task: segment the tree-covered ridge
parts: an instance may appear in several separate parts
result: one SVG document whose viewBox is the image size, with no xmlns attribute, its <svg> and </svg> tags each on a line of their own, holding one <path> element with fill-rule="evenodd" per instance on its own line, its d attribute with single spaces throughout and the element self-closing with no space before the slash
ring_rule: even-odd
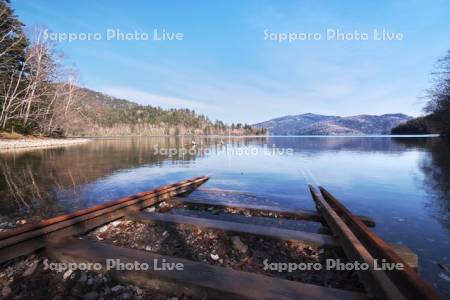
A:
<svg viewBox="0 0 450 300">
<path fill-rule="evenodd" d="M 438 60 L 438 67 L 434 74 L 434 85 L 428 92 L 428 102 L 425 108 L 426 116 L 417 118 L 415 119 L 399 125 L 391 130 L 393 134 L 418 134 L 435 133 L 440 134 L 443 136 L 450 137 L 450 51 L 448 51 L 446 56 Z"/>
<path fill-rule="evenodd" d="M 136 103 L 106 95 L 101 93 L 85 89 L 80 90 L 81 99 L 80 103 L 84 112 L 92 121 L 105 126 L 112 126 L 117 123 L 130 124 L 138 124 L 142 123 L 155 124 L 182 125 L 196 128 L 200 128 L 203 123 L 210 122 L 207 116 L 196 114 L 194 110 L 186 109 L 175 109 L 165 110 L 159 107 L 155 107 L 150 105 L 140 105 Z"/>
<path fill-rule="evenodd" d="M 76 104 L 80 114 L 89 125 L 87 127 L 85 123 L 70 122 L 70 128 L 67 132 L 71 135 L 159 135 L 202 134 L 258 135 L 266 133 L 266 130 L 254 128 L 250 125 L 241 123 L 228 125 L 221 121 L 211 121 L 207 116 L 197 113 L 193 110 L 189 109 L 165 109 L 149 105 L 142 105 L 126 100 L 117 98 L 98 92 L 83 88 L 75 92 Z"/>
<path fill-rule="evenodd" d="M 424 134 L 428 134 L 432 133 L 428 125 L 428 121 L 426 117 L 420 117 L 418 118 L 412 119 L 398 125 L 391 130 L 391 133 L 395 135 L 405 135 Z"/>
</svg>

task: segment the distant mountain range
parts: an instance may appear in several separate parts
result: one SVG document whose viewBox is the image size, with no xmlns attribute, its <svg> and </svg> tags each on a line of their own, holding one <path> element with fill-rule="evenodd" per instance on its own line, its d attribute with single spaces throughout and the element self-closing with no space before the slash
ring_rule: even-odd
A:
<svg viewBox="0 0 450 300">
<path fill-rule="evenodd" d="M 257 128 L 266 128 L 270 135 L 355 135 L 378 134 L 390 134 L 391 129 L 399 124 L 414 118 L 404 114 L 364 115 L 360 115 L 346 117 L 321 115 L 309 113 L 282 117 L 252 125 Z"/>
</svg>

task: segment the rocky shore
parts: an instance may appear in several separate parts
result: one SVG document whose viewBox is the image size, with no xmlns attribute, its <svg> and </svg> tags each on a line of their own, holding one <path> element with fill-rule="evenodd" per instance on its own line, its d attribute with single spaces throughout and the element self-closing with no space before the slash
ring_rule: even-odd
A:
<svg viewBox="0 0 450 300">
<path fill-rule="evenodd" d="M 293 262 L 300 263 L 323 263 L 328 258 L 340 259 L 345 262 L 345 258 L 339 249 L 313 248 L 300 242 L 290 242 L 243 234 L 239 234 L 200 227 L 158 223 L 151 225 L 129 220 L 125 218 L 104 225 L 81 237 L 83 239 L 94 240 L 112 245 L 174 257 L 236 270 L 294 281 L 353 291 L 364 291 L 354 271 L 334 271 L 320 270 L 281 272 L 265 268 L 264 260 L 283 263 Z M 16 259 L 0 265 L 0 298 L 9 299 L 144 299 L 167 300 L 183 300 L 198 299 L 191 295 L 177 291 L 163 291 L 159 289 L 152 289 L 117 281 L 113 273 L 78 270 L 60 270 L 46 269 L 45 265 L 56 263 L 42 252 L 33 255 Z M 177 206 L 170 202 L 163 202 L 144 211 L 151 212 L 169 213 L 175 209 L 178 214 L 183 210 L 193 212 L 185 206 Z M 205 217 L 214 218 L 230 213 L 238 217 L 240 213 L 222 209 L 214 210 L 210 207 L 196 211 Z M 244 211 L 245 216 L 253 216 L 250 211 Z M 53 289 L 45 288 L 49 286 Z"/>
<path fill-rule="evenodd" d="M 89 139 L 81 138 L 67 138 L 63 139 L 47 138 L 27 138 L 23 139 L 0 139 L 0 151 L 8 151 L 18 149 L 23 149 L 34 148 L 32 149 L 55 147 L 73 145 L 79 144 L 86 143 L 90 141 Z"/>
</svg>

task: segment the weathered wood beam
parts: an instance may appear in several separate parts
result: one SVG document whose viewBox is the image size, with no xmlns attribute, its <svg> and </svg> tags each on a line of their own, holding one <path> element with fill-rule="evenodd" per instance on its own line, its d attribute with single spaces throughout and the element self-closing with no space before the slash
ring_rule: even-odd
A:
<svg viewBox="0 0 450 300">
<path fill-rule="evenodd" d="M 307 220 L 321 222 L 325 223 L 325 221 L 321 215 L 316 212 L 303 210 L 304 211 L 299 211 L 282 208 L 274 208 L 270 206 L 252 205 L 236 203 L 231 203 L 224 201 L 212 202 L 205 202 L 201 200 L 185 198 L 175 197 L 168 201 L 177 205 L 185 205 L 195 207 L 199 205 L 202 206 L 211 206 L 221 208 L 230 208 L 243 211 L 248 210 L 258 212 L 263 211 L 261 212 L 276 214 L 278 218 L 285 218 L 297 220 Z M 404 245 L 392 243 L 388 243 L 397 254 L 412 268 L 417 271 L 418 269 L 418 255 Z M 356 216 L 365 224 L 370 227 L 375 226 L 375 222 L 371 218 L 364 216 Z"/>
<path fill-rule="evenodd" d="M 402 244 L 388 243 L 388 244 L 397 255 L 410 267 L 415 271 L 418 271 L 418 255 L 409 248 Z"/>
<path fill-rule="evenodd" d="M 338 245 L 334 238 L 328 235 L 319 234 L 272 227 L 243 223 L 218 220 L 195 217 L 190 217 L 181 215 L 166 213 L 157 213 L 139 212 L 137 213 L 128 215 L 127 218 L 140 222 L 152 224 L 158 222 L 170 223 L 196 227 L 202 227 L 238 233 L 252 234 L 262 236 L 288 241 L 298 242 L 300 241 L 314 247 L 337 247 Z"/>
<path fill-rule="evenodd" d="M 256 205 L 237 203 L 222 201 L 207 202 L 203 200 L 196 199 L 182 198 L 177 197 L 170 201 L 171 203 L 175 203 L 178 205 L 185 205 L 194 207 L 197 206 L 210 206 L 224 209 L 229 208 L 234 209 L 240 211 L 244 211 L 261 212 L 269 214 L 270 213 L 280 218 L 284 218 L 298 220 L 314 221 L 319 222 L 324 222 L 323 217 L 315 211 L 305 210 L 295 210 L 278 207 L 267 206 L 263 205 Z M 357 216 L 363 223 L 370 227 L 375 227 L 375 221 L 369 217 L 365 216 Z"/>
<path fill-rule="evenodd" d="M 305 243 L 315 247 L 319 245 L 326 247 L 339 247 L 339 244 L 329 235 L 304 232 L 285 229 L 279 229 L 275 227 L 256 225 L 251 224 L 227 221 L 218 221 L 204 218 L 181 216 L 178 218 L 179 215 L 173 214 L 158 214 L 158 216 L 154 215 L 154 213 L 142 213 L 136 214 L 133 212 L 127 215 L 127 217 L 139 222 L 153 223 L 154 222 L 164 222 L 188 225 L 186 226 L 206 227 L 214 229 L 224 230 L 239 233 L 243 233 L 267 236 L 283 240 L 296 239 L 303 238 Z M 408 248 L 402 245 L 396 244 L 390 244 L 399 256 L 400 256 L 413 268 L 418 268 L 418 262 L 417 255 Z"/>
<path fill-rule="evenodd" d="M 201 299 L 243 299 L 316 300 L 332 299 L 337 300 L 362 300 L 367 298 L 364 294 L 360 293 L 313 285 L 244 272 L 183 259 L 159 255 L 149 252 L 124 248 L 97 242 L 81 240 L 72 240 L 53 245 L 46 250 L 46 254 L 53 259 L 65 262 L 83 262 L 100 263 L 105 266 L 105 259 L 120 259 L 120 263 L 147 264 L 151 267 L 144 271 L 108 271 L 111 275 L 120 281 L 136 285 L 141 287 L 159 290 L 177 294 L 178 293 Z M 183 271 L 154 270 L 155 261 L 160 264 L 164 261 L 170 264 L 182 264 Z"/>
</svg>

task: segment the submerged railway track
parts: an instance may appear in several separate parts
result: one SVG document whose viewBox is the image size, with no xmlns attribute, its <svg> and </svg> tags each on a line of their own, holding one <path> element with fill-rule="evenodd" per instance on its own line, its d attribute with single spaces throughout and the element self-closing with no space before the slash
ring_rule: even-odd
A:
<svg viewBox="0 0 450 300">
<path fill-rule="evenodd" d="M 196 298 L 223 299 L 406 299 L 441 299 L 435 290 L 417 274 L 417 256 L 405 247 L 386 243 L 367 228 L 375 226 L 374 220 L 364 216 L 355 216 L 330 193 L 322 187 L 318 190 L 310 185 L 311 194 L 318 211 L 299 211 L 255 205 L 245 205 L 237 203 L 193 201 L 183 197 L 207 181 L 209 177 L 204 176 L 190 179 L 72 213 L 31 224 L 0 234 L 0 264 L 38 251 L 57 261 L 72 262 L 84 262 L 105 264 L 105 258 L 118 259 L 124 262 L 138 262 L 152 265 L 154 261 L 164 261 L 172 265 L 184 265 L 183 271 L 163 270 L 134 270 L 109 273 L 118 280 L 154 290 L 176 292 Z M 197 228 L 207 228 L 229 232 L 266 237 L 278 240 L 303 243 L 316 247 L 332 247 L 342 249 L 349 261 L 363 262 L 373 266 L 375 259 L 404 266 L 403 270 L 386 271 L 370 269 L 356 272 L 366 292 L 351 291 L 266 276 L 155 253 L 126 248 L 83 238 L 84 235 L 101 226 L 122 218 L 149 224 L 164 223 Z M 321 234 L 267 226 L 157 212 L 147 212 L 143 210 L 163 202 L 169 202 L 175 206 L 209 206 L 264 213 L 276 218 L 321 222 L 332 234 Z"/>
</svg>

